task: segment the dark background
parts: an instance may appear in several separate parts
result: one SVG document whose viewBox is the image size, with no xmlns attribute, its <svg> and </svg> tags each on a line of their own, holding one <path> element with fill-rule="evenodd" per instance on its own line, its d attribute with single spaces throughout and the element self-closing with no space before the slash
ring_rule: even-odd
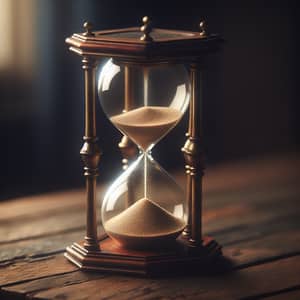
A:
<svg viewBox="0 0 300 300">
<path fill-rule="evenodd" d="M 69 52 L 64 42 L 65 38 L 75 32 L 81 32 L 83 22 L 90 19 L 97 30 L 140 25 L 143 15 L 150 16 L 155 26 L 159 27 L 198 30 L 199 21 L 205 17 L 209 26 L 209 31 L 222 34 L 225 38 L 224 51 L 212 58 L 205 82 L 204 122 L 206 151 L 208 164 L 215 164 L 224 161 L 297 151 L 299 144 L 299 121 L 298 117 L 299 103 L 296 97 L 299 47 L 297 29 L 298 25 L 296 3 L 290 1 L 144 1 L 38 0 L 0 0 L 1 43 L 0 52 L 0 125 L 1 146 L 0 199 L 84 185 L 79 154 L 83 132 L 83 74 L 79 57 Z M 120 155 L 116 146 L 121 134 L 106 120 L 98 104 L 98 133 L 103 154 L 100 166 L 100 180 L 109 179 L 120 170 Z M 166 169 L 183 168 L 184 163 L 180 151 L 185 139 L 186 118 L 154 150 L 154 156 Z"/>
</svg>

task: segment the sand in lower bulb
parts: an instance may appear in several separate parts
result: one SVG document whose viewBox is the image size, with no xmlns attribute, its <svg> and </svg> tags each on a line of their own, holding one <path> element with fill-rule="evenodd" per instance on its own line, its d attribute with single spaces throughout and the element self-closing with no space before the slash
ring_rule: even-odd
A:
<svg viewBox="0 0 300 300">
<path fill-rule="evenodd" d="M 155 247 L 161 245 L 166 245 L 169 243 L 174 241 L 183 230 L 185 226 L 185 222 L 182 220 L 174 216 L 162 207 L 150 200 L 143 197 L 121 213 L 106 222 L 105 227 L 107 234 L 122 245 L 131 248 L 136 248 Z"/>
</svg>

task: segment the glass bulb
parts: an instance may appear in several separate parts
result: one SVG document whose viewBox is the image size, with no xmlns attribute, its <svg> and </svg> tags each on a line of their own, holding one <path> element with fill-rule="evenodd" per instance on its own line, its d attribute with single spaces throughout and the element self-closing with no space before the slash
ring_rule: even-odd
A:
<svg viewBox="0 0 300 300">
<path fill-rule="evenodd" d="M 98 94 L 104 111 L 111 121 L 123 134 L 128 136 L 140 149 L 140 156 L 124 173 L 119 176 L 106 193 L 102 206 L 102 220 L 105 231 L 112 239 L 126 247 L 133 248 L 153 247 L 173 243 L 186 226 L 186 208 L 184 196 L 182 191 L 168 173 L 153 160 L 150 153 L 155 144 L 167 134 L 180 120 L 187 108 L 190 97 L 190 83 L 188 73 L 184 65 L 163 63 L 159 64 L 130 64 L 109 59 L 102 69 L 98 80 Z"/>
<path fill-rule="evenodd" d="M 186 110 L 189 102 L 190 94 L 190 83 L 188 73 L 184 65 L 179 64 L 173 65 L 166 64 L 144 65 L 130 65 L 123 63 L 117 63 L 110 59 L 102 68 L 99 78 L 98 85 L 98 92 L 101 105 L 106 114 L 114 125 L 123 133 L 128 136 L 141 148 L 145 151 L 150 149 L 174 127 L 179 121 Z"/>
<path fill-rule="evenodd" d="M 123 173 L 114 182 L 110 187 L 105 195 L 101 211 L 103 225 L 105 230 L 108 235 L 122 245 L 129 248 L 151 248 L 171 244 L 183 230 L 186 224 L 186 206 L 183 193 L 181 189 L 162 167 L 158 165 L 148 153 L 144 153 Z M 147 168 L 145 171 L 145 161 L 147 161 Z"/>
</svg>

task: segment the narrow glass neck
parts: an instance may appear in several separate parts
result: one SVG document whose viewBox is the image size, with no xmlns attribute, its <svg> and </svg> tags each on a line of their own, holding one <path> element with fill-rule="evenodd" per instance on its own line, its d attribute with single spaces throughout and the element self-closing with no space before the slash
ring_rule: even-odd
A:
<svg viewBox="0 0 300 300">
<path fill-rule="evenodd" d="M 141 147 L 138 145 L 137 146 L 141 154 L 142 153 L 151 153 L 151 151 L 155 145 L 156 144 L 152 144 L 146 149 L 145 149 Z"/>
<path fill-rule="evenodd" d="M 146 151 L 140 148 L 139 149 L 139 156 L 143 156 L 147 157 L 151 159 L 153 159 L 152 156 L 152 151 L 151 151 L 153 147 L 150 148 L 150 146 Z"/>
</svg>

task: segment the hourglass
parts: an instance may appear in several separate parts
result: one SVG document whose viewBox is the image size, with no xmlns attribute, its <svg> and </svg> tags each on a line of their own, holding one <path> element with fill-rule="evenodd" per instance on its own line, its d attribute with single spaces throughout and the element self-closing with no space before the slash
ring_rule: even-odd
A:
<svg viewBox="0 0 300 300">
<path fill-rule="evenodd" d="M 148 17 L 143 17 L 143 26 L 122 29 L 94 32 L 90 23 L 84 23 L 85 33 L 75 34 L 65 41 L 70 45 L 70 50 L 82 56 L 83 67 L 85 74 L 85 129 L 84 144 L 80 152 L 85 166 L 87 197 L 87 216 L 86 236 L 83 242 L 75 243 L 67 249 L 65 256 L 82 269 L 113 271 L 140 274 L 154 274 L 166 272 L 174 272 L 186 269 L 193 270 L 207 267 L 221 255 L 221 247 L 212 238 L 203 236 L 201 218 L 203 161 L 201 116 L 202 88 L 202 78 L 207 55 L 219 49 L 221 40 L 218 35 L 208 34 L 204 21 L 200 23 L 200 32 L 193 32 L 152 28 Z M 123 135 L 119 146 L 123 156 L 123 171 L 108 189 L 101 202 L 101 220 L 105 235 L 97 236 L 96 185 L 100 155 L 96 133 L 96 89 L 103 110 L 111 122 Z M 151 151 L 178 123 L 189 106 L 189 123 L 186 143 L 182 149 L 186 163 L 186 189 L 185 194 L 174 180 L 152 157 Z M 102 66 L 97 73 L 96 69 L 100 61 Z"/>
</svg>

